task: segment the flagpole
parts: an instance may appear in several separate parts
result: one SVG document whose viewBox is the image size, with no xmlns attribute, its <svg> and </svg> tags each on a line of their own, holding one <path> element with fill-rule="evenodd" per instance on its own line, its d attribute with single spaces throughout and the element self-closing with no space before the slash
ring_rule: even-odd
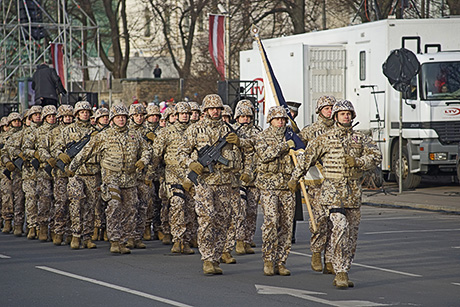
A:
<svg viewBox="0 0 460 307">
<path fill-rule="evenodd" d="M 271 88 L 273 93 L 273 97 L 277 105 L 280 106 L 279 98 L 276 94 L 276 90 L 274 84 L 273 79 L 270 73 L 270 69 L 269 69 L 266 56 L 262 46 L 258 32 L 259 32 L 258 28 L 254 25 L 252 27 L 252 31 L 259 48 L 261 54 L 262 60 L 265 70 L 267 73 L 267 77 L 269 81 L 270 88 Z M 317 233 L 317 228 L 313 214 L 311 206 L 309 202 L 308 197 L 306 190 L 305 184 L 301 178 L 300 182 L 302 193 L 305 200 L 310 219 L 312 225 L 313 233 Z M 290 150 L 289 154 L 291 157 L 295 166 L 297 166 L 297 158 L 294 150 Z M 288 116 L 290 120 L 292 126 L 298 129 L 296 124 L 292 118 Z"/>
</svg>

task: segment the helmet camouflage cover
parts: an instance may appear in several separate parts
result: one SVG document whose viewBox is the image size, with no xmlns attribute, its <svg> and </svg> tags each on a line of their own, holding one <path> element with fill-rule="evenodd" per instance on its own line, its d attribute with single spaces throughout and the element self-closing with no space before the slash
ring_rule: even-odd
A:
<svg viewBox="0 0 460 307">
<path fill-rule="evenodd" d="M 102 107 L 102 108 L 97 109 L 95 113 L 95 118 L 96 122 L 100 117 L 106 116 L 109 116 L 110 114 L 109 110 L 106 108 Z"/>
<path fill-rule="evenodd" d="M 74 116 L 73 111 L 73 107 L 70 105 L 61 105 L 57 110 L 57 118 L 59 118 L 65 116 Z"/>
<path fill-rule="evenodd" d="M 270 123 L 271 120 L 275 118 L 284 118 L 288 119 L 289 118 L 284 107 L 280 106 L 274 106 L 269 109 L 269 110 L 267 118 L 267 123 Z"/>
<path fill-rule="evenodd" d="M 332 109 L 332 113 L 331 117 L 334 118 L 335 114 L 339 112 L 340 111 L 350 111 L 352 114 L 352 118 L 353 120 L 356 116 L 356 113 L 352 103 L 348 100 L 338 100 L 334 105 Z"/>
<path fill-rule="evenodd" d="M 13 113 L 10 113 L 6 119 L 7 119 L 7 123 L 8 125 L 13 121 L 17 119 L 21 121 L 22 119 L 20 113 L 16 112 L 11 112 Z M 2 119 L 3 121 L 3 118 Z"/>
<path fill-rule="evenodd" d="M 56 115 L 57 111 L 55 106 L 53 105 L 47 105 L 43 107 L 42 114 L 43 119 L 47 117 L 45 116 L 52 115 Z"/>
<path fill-rule="evenodd" d="M 253 116 L 253 113 L 252 108 L 246 105 L 239 105 L 241 106 L 237 106 L 235 110 L 235 114 L 234 119 L 236 120 L 238 117 L 243 116 Z"/>
<path fill-rule="evenodd" d="M 224 108 L 222 100 L 220 96 L 216 94 L 209 94 L 205 96 L 203 100 L 203 112 L 204 112 L 209 108 L 218 108 L 222 109 Z"/>
<path fill-rule="evenodd" d="M 251 108 L 254 114 L 255 110 L 253 103 L 249 100 L 247 99 L 243 99 L 243 100 L 238 101 L 236 108 L 236 109 L 241 106 L 246 106 Z"/>
<path fill-rule="evenodd" d="M 35 105 L 31 107 L 28 113 L 28 117 L 29 117 L 34 114 L 39 113 L 41 114 L 42 112 L 42 108 L 43 110 L 42 106 Z"/>
<path fill-rule="evenodd" d="M 201 113 L 201 111 L 200 107 L 198 103 L 194 101 L 190 101 L 189 104 L 191 108 L 191 111 L 197 111 Z"/>
<path fill-rule="evenodd" d="M 80 101 L 75 104 L 74 112 L 74 116 L 77 116 L 78 112 L 83 110 L 87 110 L 91 112 L 92 115 L 93 111 L 89 102 L 87 101 Z"/>
<path fill-rule="evenodd" d="M 329 96 L 325 95 L 327 96 L 322 96 L 317 100 L 316 113 L 319 114 L 322 108 L 326 106 L 333 106 L 336 102 L 336 100 L 334 96 Z"/>
<path fill-rule="evenodd" d="M 162 116 L 161 115 L 161 114 L 159 106 L 155 105 L 148 105 L 146 109 L 147 113 L 147 116 L 156 115 Z"/>
<path fill-rule="evenodd" d="M 7 125 L 8 125 L 8 118 L 6 117 L 2 117 L 0 121 L 0 127 Z"/>
<path fill-rule="evenodd" d="M 109 120 L 110 121 L 116 116 L 123 115 L 127 117 L 129 116 L 129 113 L 127 107 L 124 105 L 113 105 L 110 111 Z"/>
<path fill-rule="evenodd" d="M 182 101 L 180 102 L 178 102 L 175 107 L 177 113 L 191 113 L 191 108 L 189 104 L 189 103 Z"/>
<path fill-rule="evenodd" d="M 130 116 L 137 114 L 147 114 L 147 112 L 145 108 L 142 104 L 132 104 L 129 109 L 129 116 Z"/>
<path fill-rule="evenodd" d="M 222 112 L 222 116 L 229 116 L 231 118 L 233 114 L 231 107 L 227 105 L 224 105 L 224 108 Z"/>
<path fill-rule="evenodd" d="M 167 107 L 162 115 L 161 119 L 163 119 L 168 120 L 169 116 L 174 115 L 175 115 L 176 112 L 175 107 Z"/>
</svg>

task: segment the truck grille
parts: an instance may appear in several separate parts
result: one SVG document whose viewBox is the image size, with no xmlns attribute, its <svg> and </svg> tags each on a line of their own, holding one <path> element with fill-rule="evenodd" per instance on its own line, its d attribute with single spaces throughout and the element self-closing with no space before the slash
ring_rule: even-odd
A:
<svg viewBox="0 0 460 307">
<path fill-rule="evenodd" d="M 451 144 L 455 144 L 460 142 L 460 121 L 451 122 L 447 121 L 445 122 L 434 122 L 430 123 L 431 128 L 435 130 L 439 136 L 440 142 L 445 145 Z"/>
</svg>

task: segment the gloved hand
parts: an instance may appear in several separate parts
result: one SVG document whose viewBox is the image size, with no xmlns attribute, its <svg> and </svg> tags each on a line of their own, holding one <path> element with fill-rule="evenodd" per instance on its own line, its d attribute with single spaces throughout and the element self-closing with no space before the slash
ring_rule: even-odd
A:
<svg viewBox="0 0 460 307">
<path fill-rule="evenodd" d="M 189 165 L 190 170 L 194 171 L 196 174 L 201 175 L 203 173 L 204 167 L 198 162 L 191 162 Z"/>
<path fill-rule="evenodd" d="M 291 139 L 287 141 L 288 146 L 292 149 L 296 148 L 295 147 L 295 142 Z"/>
<path fill-rule="evenodd" d="M 193 183 L 189 180 L 184 180 L 182 184 L 183 188 L 188 192 L 190 192 L 193 186 Z"/>
<path fill-rule="evenodd" d="M 149 140 L 154 141 L 156 137 L 155 133 L 151 132 L 150 132 L 146 134 L 146 136 Z"/>
<path fill-rule="evenodd" d="M 40 160 L 40 156 L 38 151 L 37 149 L 34 153 L 34 157 L 38 160 Z"/>
<path fill-rule="evenodd" d="M 73 177 L 75 176 L 75 172 L 68 169 L 66 169 L 65 174 L 67 177 Z"/>
<path fill-rule="evenodd" d="M 47 160 L 47 161 L 49 165 L 53 167 L 53 169 L 56 165 L 56 161 L 57 162 L 55 158 L 51 157 Z"/>
<path fill-rule="evenodd" d="M 140 160 L 136 162 L 135 165 L 138 170 L 143 170 L 145 166 L 145 165 L 142 160 Z"/>
<path fill-rule="evenodd" d="M 99 132 L 100 131 L 96 130 L 92 132 L 91 135 L 92 136 L 94 136 L 98 134 Z"/>
<path fill-rule="evenodd" d="M 226 138 L 226 141 L 231 144 L 235 144 L 236 146 L 240 146 L 240 140 L 236 133 L 232 132 L 233 133 L 228 134 Z"/>
<path fill-rule="evenodd" d="M 354 157 L 347 155 L 345 155 L 345 161 L 348 165 L 348 166 L 352 167 L 356 167 L 357 165 L 356 159 Z"/>
<path fill-rule="evenodd" d="M 144 182 L 147 186 L 152 187 L 153 185 L 153 181 L 148 179 L 145 179 Z"/>
<path fill-rule="evenodd" d="M 70 164 L 71 160 L 71 159 L 66 153 L 62 153 L 60 154 L 59 154 L 58 158 L 63 162 L 66 164 Z"/>
<path fill-rule="evenodd" d="M 291 192 L 294 193 L 299 189 L 299 182 L 295 180 L 292 180 L 292 179 L 288 181 L 288 187 Z"/>
<path fill-rule="evenodd" d="M 246 183 L 249 183 L 250 181 L 251 180 L 249 175 L 245 173 L 242 173 L 240 176 L 240 180 Z"/>
<path fill-rule="evenodd" d="M 22 152 L 18 154 L 18 158 L 19 157 L 24 161 L 26 161 L 27 160 Z"/>
<path fill-rule="evenodd" d="M 15 166 L 12 162 L 7 162 L 6 164 L 6 168 L 11 172 L 13 172 L 14 171 L 16 167 Z"/>
</svg>

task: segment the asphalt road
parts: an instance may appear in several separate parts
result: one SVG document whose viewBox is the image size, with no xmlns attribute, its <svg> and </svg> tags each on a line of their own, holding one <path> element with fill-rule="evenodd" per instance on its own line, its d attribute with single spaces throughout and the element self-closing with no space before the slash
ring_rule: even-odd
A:
<svg viewBox="0 0 460 307">
<path fill-rule="evenodd" d="M 0 306 L 227 306 L 460 306 L 460 216 L 400 209 L 364 207 L 356 256 L 349 278 L 355 282 L 355 287 L 345 290 L 339 290 L 332 286 L 333 276 L 314 272 L 310 268 L 307 224 L 301 221 L 297 228 L 297 242 L 293 247 L 287 265 L 293 274 L 288 277 L 276 276 L 270 277 L 264 276 L 262 270 L 260 226 L 256 235 L 256 255 L 235 256 L 238 263 L 230 265 L 222 264 L 224 276 L 203 276 L 199 255 L 173 255 L 169 253 L 170 246 L 163 245 L 158 241 L 147 242 L 147 250 L 134 250 L 131 255 L 110 255 L 108 242 L 98 242 L 98 249 L 72 251 L 68 246 L 55 247 L 50 243 L 42 243 L 0 233 Z M 263 218 L 259 214 L 259 224 Z"/>
</svg>

